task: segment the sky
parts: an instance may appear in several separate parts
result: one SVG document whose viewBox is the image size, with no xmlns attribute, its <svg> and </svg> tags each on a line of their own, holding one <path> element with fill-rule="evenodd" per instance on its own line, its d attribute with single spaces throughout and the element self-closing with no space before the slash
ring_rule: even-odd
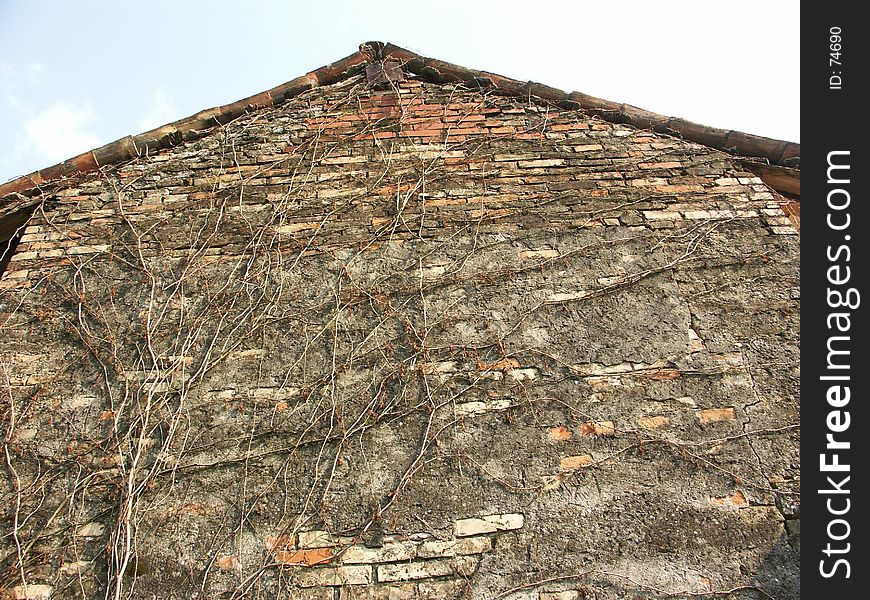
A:
<svg viewBox="0 0 870 600">
<path fill-rule="evenodd" d="M 178 0 L 0 0 L 0 182 L 5 182 L 127 135 L 140 133 L 211 107 L 226 104 L 265 90 L 355 52 L 361 41 L 387 41 L 430 57 L 523 80 L 536 81 L 712 126 L 800 142 L 799 2 L 765 0 L 715 2 L 664 0 L 483 1 L 397 2 L 378 1 Z"/>
</svg>

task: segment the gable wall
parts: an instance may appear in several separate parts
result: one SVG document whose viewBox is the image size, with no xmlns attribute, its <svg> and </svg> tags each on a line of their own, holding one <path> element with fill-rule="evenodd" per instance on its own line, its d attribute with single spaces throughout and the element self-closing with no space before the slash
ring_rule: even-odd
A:
<svg viewBox="0 0 870 600">
<path fill-rule="evenodd" d="M 691 143 L 484 91 L 405 81 L 400 89 L 373 93 L 356 80 L 306 93 L 281 107 L 246 115 L 201 140 L 108 171 L 51 195 L 28 226 L 0 286 L 4 371 L 16 419 L 9 446 L 18 481 L 2 491 L 18 515 L 34 513 L 20 529 L 28 581 L 89 598 L 107 585 L 135 597 L 162 596 L 167 585 L 186 598 L 248 592 L 266 597 L 490 597 L 519 586 L 513 598 L 537 598 L 558 590 L 613 598 L 630 591 L 702 592 L 759 584 L 785 598 L 798 585 L 789 535 L 798 482 L 798 253 L 796 233 L 773 193 L 724 154 Z M 19 569 L 9 568 L 6 586 L 20 585 Z M 18 553 L 6 552 L 3 565 L 15 568 Z"/>
</svg>

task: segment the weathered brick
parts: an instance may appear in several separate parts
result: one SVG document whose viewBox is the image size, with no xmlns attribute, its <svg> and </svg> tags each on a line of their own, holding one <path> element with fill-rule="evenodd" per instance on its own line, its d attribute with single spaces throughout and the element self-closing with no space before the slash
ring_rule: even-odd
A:
<svg viewBox="0 0 870 600">
<path fill-rule="evenodd" d="M 508 514 L 498 514 L 485 516 L 477 518 L 462 519 L 454 522 L 455 535 L 458 537 L 467 537 L 500 531 L 518 529 L 522 527 L 524 523 L 524 518 L 522 514 L 510 513 Z"/>
<path fill-rule="evenodd" d="M 517 164 L 520 169 L 531 168 L 559 167 L 565 164 L 565 159 L 538 159 L 536 160 L 520 160 Z"/>
<path fill-rule="evenodd" d="M 296 588 L 292 590 L 292 596 L 286 596 L 294 600 L 334 600 L 335 596 L 335 590 L 331 587 L 310 587 L 306 588 Z M 361 589 L 367 589 L 366 587 L 358 586 L 348 587 L 340 588 L 340 593 L 346 590 Z"/>
<path fill-rule="evenodd" d="M 572 438 L 572 434 L 571 430 L 563 426 L 555 427 L 549 430 L 549 437 L 554 440 L 559 441 L 566 441 Z"/>
<path fill-rule="evenodd" d="M 615 427 L 613 421 L 599 421 L 597 422 L 586 422 L 581 424 L 578 429 L 581 435 L 587 435 L 610 436 L 615 434 Z"/>
<path fill-rule="evenodd" d="M 75 561 L 70 563 L 63 563 L 60 568 L 61 573 L 68 576 L 78 576 L 93 568 L 93 561 Z"/>
<path fill-rule="evenodd" d="M 455 361 L 439 361 L 441 362 L 420 363 L 420 369 L 423 373 L 428 374 L 451 373 L 458 371 L 458 363 Z"/>
<path fill-rule="evenodd" d="M 320 160 L 320 164 L 327 165 L 333 165 L 356 164 L 368 162 L 370 159 L 366 156 L 341 156 L 337 157 L 328 157 Z"/>
<path fill-rule="evenodd" d="M 482 414 L 492 411 L 506 410 L 511 407 L 512 403 L 511 399 L 495 399 L 484 402 L 478 401 L 468 402 L 454 405 L 454 414 L 458 417 Z"/>
<path fill-rule="evenodd" d="M 99 537 L 105 532 L 105 525 L 98 522 L 91 522 L 82 526 L 76 531 L 76 535 L 82 537 Z"/>
<path fill-rule="evenodd" d="M 703 341 L 694 329 L 690 328 L 688 331 L 689 343 L 689 348 L 692 353 L 699 352 L 705 349 L 705 345 Z"/>
<path fill-rule="evenodd" d="M 333 556 L 333 550 L 330 548 L 313 548 L 315 549 L 293 550 L 279 550 L 274 553 L 275 561 L 287 565 L 295 565 L 310 566 L 327 563 L 331 561 Z"/>
<path fill-rule="evenodd" d="M 318 190 L 316 194 L 318 198 L 328 199 L 331 198 L 336 198 L 359 195 L 366 193 L 366 188 L 357 188 L 342 188 L 322 189 Z"/>
<path fill-rule="evenodd" d="M 452 580 L 432 581 L 420 581 L 417 585 L 417 595 L 414 600 L 435 600 L 458 599 L 463 597 L 463 592 L 469 588 L 471 584 L 467 579 L 453 579 Z"/>
<path fill-rule="evenodd" d="M 563 457 L 560 461 L 560 469 L 565 470 L 573 470 L 589 466 L 595 462 L 593 457 L 587 453 L 582 455 L 578 455 Z"/>
<path fill-rule="evenodd" d="M 587 123 L 577 123 L 561 124 L 555 123 L 548 126 L 548 128 L 554 131 L 562 131 L 585 130 L 589 130 L 591 126 Z"/>
<path fill-rule="evenodd" d="M 649 220 L 671 220 L 680 219 L 681 217 L 680 213 L 674 211 L 658 210 L 647 210 L 642 212 L 645 218 Z"/>
<path fill-rule="evenodd" d="M 399 564 L 388 564 L 377 566 L 378 581 L 384 582 L 406 581 L 446 576 L 470 576 L 477 564 L 477 559 L 473 557 L 459 557 L 447 560 L 432 560 L 421 562 L 415 562 Z"/>
<path fill-rule="evenodd" d="M 215 565 L 220 569 L 226 571 L 233 571 L 238 569 L 241 563 L 237 557 L 233 555 L 219 554 L 215 560 Z"/>
<path fill-rule="evenodd" d="M 339 600 L 418 600 L 420 597 L 416 583 L 402 583 L 397 584 L 344 587 L 340 589 Z M 331 595 L 328 600 L 334 600 Z"/>
<path fill-rule="evenodd" d="M 710 498 L 710 503 L 717 506 L 745 506 L 749 504 L 748 500 L 741 490 L 736 490 L 732 495 L 723 497 L 716 497 Z"/>
<path fill-rule="evenodd" d="M 51 598 L 54 588 L 49 585 L 32 583 L 28 583 L 26 587 L 22 585 L 12 588 L 13 598 L 16 600 L 48 600 Z"/>
<path fill-rule="evenodd" d="M 553 302 L 563 302 L 568 301 L 579 300 L 585 298 L 588 294 L 588 292 L 584 290 L 579 290 L 574 292 L 563 292 L 555 293 L 549 296 L 548 301 Z"/>
<path fill-rule="evenodd" d="M 538 600 L 579 600 L 582 598 L 579 591 L 573 590 L 565 590 L 567 591 L 551 592 L 540 592 Z"/>
<path fill-rule="evenodd" d="M 544 249 L 520 251 L 518 256 L 522 259 L 547 258 L 555 258 L 559 256 L 558 250 L 545 248 Z"/>
<path fill-rule="evenodd" d="M 301 587 L 330 586 L 355 585 L 364 585 L 372 583 L 372 568 L 368 566 L 353 566 L 325 567 L 320 567 L 301 570 L 295 573 L 294 578 L 295 583 Z"/>
<path fill-rule="evenodd" d="M 641 162 L 636 165 L 641 169 L 669 169 L 678 168 L 682 167 L 682 163 L 675 161 L 670 161 L 668 162 Z"/>
<path fill-rule="evenodd" d="M 488 537 L 468 537 L 457 540 L 437 540 L 427 541 L 421 544 L 417 551 L 418 558 L 442 558 L 483 553 L 492 549 L 492 539 Z"/>
<path fill-rule="evenodd" d="M 670 420 L 667 416 L 659 415 L 651 415 L 639 418 L 637 422 L 640 427 L 646 429 L 659 429 L 669 424 Z"/>
<path fill-rule="evenodd" d="M 415 558 L 417 553 L 417 544 L 413 542 L 395 542 L 385 544 L 381 547 L 375 548 L 370 548 L 359 545 L 352 546 L 343 551 L 340 558 L 342 562 L 346 564 L 363 563 L 376 563 L 406 561 Z"/>
<path fill-rule="evenodd" d="M 266 536 L 264 540 L 264 544 L 267 550 L 271 552 L 282 550 L 286 550 L 295 546 L 296 537 L 291 534 L 282 534 L 284 535 L 272 536 Z"/>
<path fill-rule="evenodd" d="M 554 183 L 550 183 L 548 186 L 551 191 L 568 191 L 570 190 L 593 189 L 600 183 L 590 180 L 583 180 L 579 181 L 569 181 Z"/>
<path fill-rule="evenodd" d="M 663 186 L 668 184 L 667 179 L 661 178 L 643 178 L 639 179 L 632 179 L 629 184 L 633 187 L 650 187 Z"/>
<path fill-rule="evenodd" d="M 656 186 L 654 191 L 665 194 L 676 194 L 699 193 L 704 193 L 704 187 L 699 185 L 663 185 L 661 186 Z"/>
<path fill-rule="evenodd" d="M 507 371 L 507 375 L 516 381 L 524 381 L 538 379 L 539 371 L 535 368 L 523 368 L 521 369 L 514 369 Z"/>
<path fill-rule="evenodd" d="M 29 260 L 35 260 L 38 256 L 37 252 L 31 251 L 29 252 L 17 252 L 10 257 L 10 262 L 22 261 Z"/>
<path fill-rule="evenodd" d="M 730 420 L 734 420 L 736 417 L 736 412 L 734 407 L 721 407 L 702 410 L 697 412 L 697 416 L 700 422 L 704 424 L 721 421 Z"/>
<path fill-rule="evenodd" d="M 317 229 L 321 222 L 307 222 L 305 223 L 293 223 L 276 227 L 276 232 L 284 234 L 290 234 L 308 230 Z"/>
</svg>

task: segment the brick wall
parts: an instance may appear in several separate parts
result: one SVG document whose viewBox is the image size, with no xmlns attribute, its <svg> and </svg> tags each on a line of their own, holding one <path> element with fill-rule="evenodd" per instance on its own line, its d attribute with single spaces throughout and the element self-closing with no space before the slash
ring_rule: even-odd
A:
<svg viewBox="0 0 870 600">
<path fill-rule="evenodd" d="M 722 153 L 678 139 L 600 121 L 583 113 L 456 86 L 405 81 L 397 89 L 373 92 L 353 78 L 245 116 L 198 140 L 49 190 L 24 233 L 0 285 L 2 369 L 10 479 L 2 487 L 4 532 L 14 543 L 2 552 L 3 586 L 15 597 L 74 597 L 511 598 L 557 599 L 703 593 L 756 585 L 781 598 L 797 593 L 797 562 L 792 545 L 798 521 L 798 243 L 785 201 Z"/>
</svg>

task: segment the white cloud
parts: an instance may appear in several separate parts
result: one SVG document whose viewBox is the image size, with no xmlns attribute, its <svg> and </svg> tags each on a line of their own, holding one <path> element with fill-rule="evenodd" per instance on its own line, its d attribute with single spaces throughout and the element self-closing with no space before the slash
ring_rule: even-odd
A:
<svg viewBox="0 0 870 600">
<path fill-rule="evenodd" d="M 23 123 L 21 138 L 21 146 L 23 151 L 39 156 L 46 165 L 61 161 L 91 149 L 100 145 L 101 141 L 89 128 L 94 118 L 94 111 L 89 105 L 75 106 L 63 101 L 58 101 L 32 118 Z"/>
<path fill-rule="evenodd" d="M 147 111 L 140 120 L 138 124 L 141 131 L 146 131 L 161 126 L 178 119 L 178 112 L 169 95 L 163 89 L 157 89 L 152 95 L 150 105 Z"/>
<path fill-rule="evenodd" d="M 18 110 L 21 106 L 21 102 L 17 95 L 12 92 L 8 90 L 3 90 L 3 100 L 6 107 L 11 110 Z"/>
<path fill-rule="evenodd" d="M 27 82 L 33 85 L 39 84 L 42 82 L 45 69 L 41 63 L 32 63 L 25 66 L 24 71 L 24 77 Z"/>
<path fill-rule="evenodd" d="M 4 102 L 7 108 L 15 110 L 20 106 L 20 102 L 16 93 L 16 82 L 15 84 L 16 74 L 15 69 L 7 63 L 0 61 L 0 91 L 2 94 Z"/>
</svg>

